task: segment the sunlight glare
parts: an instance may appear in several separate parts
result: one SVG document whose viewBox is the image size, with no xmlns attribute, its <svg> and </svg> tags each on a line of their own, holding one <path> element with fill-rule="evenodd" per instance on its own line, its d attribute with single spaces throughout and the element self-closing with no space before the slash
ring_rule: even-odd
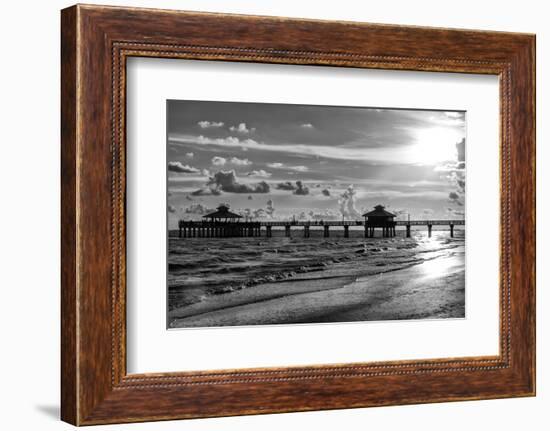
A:
<svg viewBox="0 0 550 431">
<path fill-rule="evenodd" d="M 439 127 L 435 127 L 418 130 L 416 134 L 416 144 L 411 147 L 411 154 L 412 160 L 416 163 L 426 165 L 434 165 L 450 161 L 456 161 L 457 157 L 456 143 L 460 140 L 459 134 L 455 130 Z"/>
</svg>

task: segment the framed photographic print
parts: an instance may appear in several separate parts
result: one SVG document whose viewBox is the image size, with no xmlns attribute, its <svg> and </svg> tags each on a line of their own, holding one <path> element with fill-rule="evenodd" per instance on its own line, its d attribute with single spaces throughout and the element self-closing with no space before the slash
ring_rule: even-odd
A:
<svg viewBox="0 0 550 431">
<path fill-rule="evenodd" d="M 79 5 L 62 12 L 62 420 L 81 425 L 527 396 L 535 395 L 535 124 L 534 35 Z"/>
<path fill-rule="evenodd" d="M 464 243 L 465 149 L 466 129 L 465 112 L 254 103 L 169 100 L 167 105 L 168 237 L 168 328 L 346 322 L 465 317 L 465 258 Z M 379 203 L 372 208 L 360 207 L 361 202 Z"/>
</svg>

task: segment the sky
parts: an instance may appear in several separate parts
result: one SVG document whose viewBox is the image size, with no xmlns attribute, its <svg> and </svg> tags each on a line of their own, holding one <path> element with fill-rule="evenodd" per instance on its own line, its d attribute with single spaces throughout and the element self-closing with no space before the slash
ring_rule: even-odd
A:
<svg viewBox="0 0 550 431">
<path fill-rule="evenodd" d="M 228 204 L 232 211 L 255 220 L 281 220 L 295 218 L 299 220 L 356 220 L 379 203 L 402 219 L 464 219 L 466 118 L 463 111 L 408 110 L 400 109 L 227 102 L 168 100 L 167 105 L 167 204 L 169 228 L 175 228 L 179 219 L 198 220 L 221 204 Z"/>
</svg>

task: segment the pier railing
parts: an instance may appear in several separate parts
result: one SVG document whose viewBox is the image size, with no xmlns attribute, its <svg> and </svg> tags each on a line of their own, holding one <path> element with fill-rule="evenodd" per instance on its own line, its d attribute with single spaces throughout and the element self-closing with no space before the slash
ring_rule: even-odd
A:
<svg viewBox="0 0 550 431">
<path fill-rule="evenodd" d="M 263 226 L 284 226 L 288 225 L 295 226 L 326 226 L 324 225 L 333 226 L 362 226 L 366 223 L 362 220 L 352 220 L 336 221 L 332 220 L 328 221 L 318 220 L 314 220 L 310 221 L 260 221 L 259 223 Z M 422 225 L 426 226 L 431 224 L 440 226 L 452 224 L 455 225 L 464 225 L 465 221 L 461 219 L 459 220 L 450 220 L 441 219 L 437 220 L 421 220 L 399 221 L 395 221 L 397 226 L 416 225 L 414 226 Z"/>
<path fill-rule="evenodd" d="M 330 237 L 330 227 L 343 227 L 344 237 L 349 237 L 349 228 L 355 226 L 364 226 L 365 237 L 373 237 L 375 228 L 381 228 L 383 237 L 391 237 L 396 235 L 396 226 L 404 226 L 407 238 L 411 236 L 411 226 L 426 226 L 430 237 L 434 226 L 449 226 L 450 237 L 454 237 L 454 226 L 466 224 L 462 218 L 455 220 L 411 220 L 390 222 L 387 226 L 373 225 L 360 220 L 325 221 L 321 220 L 303 221 L 226 221 L 188 221 L 180 220 L 178 224 L 180 238 L 197 237 L 211 238 L 226 237 L 257 237 L 262 236 L 271 237 L 273 228 L 283 227 L 285 231 L 285 236 L 290 237 L 292 227 L 302 227 L 304 237 L 310 237 L 310 227 L 323 227 L 324 237 Z"/>
</svg>

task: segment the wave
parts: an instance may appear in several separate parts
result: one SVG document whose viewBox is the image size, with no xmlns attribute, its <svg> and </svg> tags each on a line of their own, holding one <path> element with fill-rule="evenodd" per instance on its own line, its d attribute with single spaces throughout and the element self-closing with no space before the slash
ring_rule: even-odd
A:
<svg viewBox="0 0 550 431">
<path fill-rule="evenodd" d="M 169 309 L 183 306 L 202 301 L 207 297 L 231 292 L 262 284 L 286 282 L 294 280 L 321 280 L 329 278 L 354 275 L 360 277 L 406 268 L 431 258 L 428 253 L 449 251 L 464 244 L 464 239 L 456 239 L 448 240 L 448 235 L 436 236 L 430 240 L 420 236 L 412 238 L 337 239 L 323 240 L 318 238 L 312 241 L 300 238 L 273 238 L 269 240 L 244 238 L 181 240 L 171 238 L 169 244 L 168 281 Z"/>
</svg>

